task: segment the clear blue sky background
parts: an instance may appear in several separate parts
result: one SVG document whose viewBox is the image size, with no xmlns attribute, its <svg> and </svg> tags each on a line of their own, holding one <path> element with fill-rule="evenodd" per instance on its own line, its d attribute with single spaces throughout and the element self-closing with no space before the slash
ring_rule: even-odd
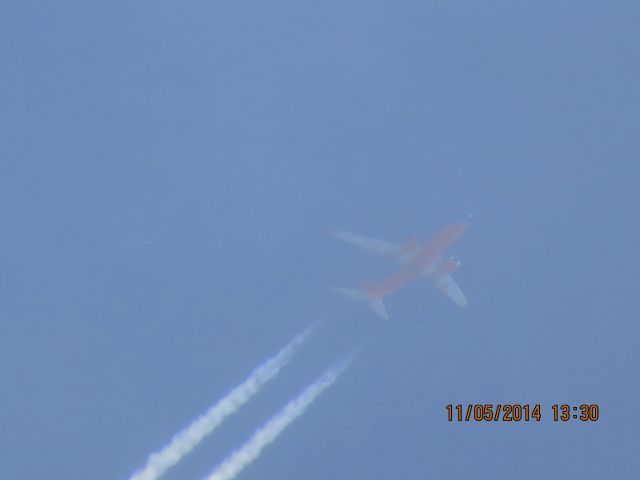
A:
<svg viewBox="0 0 640 480">
<path fill-rule="evenodd" d="M 0 306 L 0 468 L 3 479 L 124 479 L 170 436 L 323 312 L 330 316 L 309 345 L 284 374 L 165 478 L 169 480 L 200 478 L 315 375 L 361 338 L 374 335 L 350 371 L 240 477 L 325 479 L 632 478 L 640 476 L 638 241 L 640 6 L 636 1 L 281 1 L 105 2 L 8 0 L 1 9 Z M 334 226 L 395 241 L 416 233 L 423 239 L 470 213 L 475 216 L 467 233 L 450 251 L 464 262 L 456 277 L 471 302 L 467 310 L 458 309 L 426 285 L 413 284 L 386 301 L 392 321 L 383 326 L 364 308 L 332 295 L 328 287 L 379 279 L 393 271 L 390 264 L 332 240 L 325 232 Z M 444 405 L 473 402 L 543 404 L 541 423 L 448 423 Z M 555 403 L 599 403 L 602 418 L 595 424 L 553 423 L 549 406 Z"/>
</svg>

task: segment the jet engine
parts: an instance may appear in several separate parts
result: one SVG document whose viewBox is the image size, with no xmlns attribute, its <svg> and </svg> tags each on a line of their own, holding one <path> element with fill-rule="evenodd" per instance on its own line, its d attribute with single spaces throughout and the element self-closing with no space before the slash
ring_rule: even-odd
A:
<svg viewBox="0 0 640 480">
<path fill-rule="evenodd" d="M 451 273 L 456 270 L 460 267 L 460 262 L 457 258 L 453 257 L 450 257 L 442 262 L 439 269 L 441 274 L 447 274 Z"/>
</svg>

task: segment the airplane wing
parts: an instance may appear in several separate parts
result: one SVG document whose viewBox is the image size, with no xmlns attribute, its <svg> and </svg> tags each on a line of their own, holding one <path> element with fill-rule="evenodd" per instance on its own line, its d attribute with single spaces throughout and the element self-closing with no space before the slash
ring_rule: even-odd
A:
<svg viewBox="0 0 640 480">
<path fill-rule="evenodd" d="M 396 256 L 402 253 L 403 249 L 402 245 L 387 241 L 374 239 L 339 230 L 332 230 L 331 234 L 336 238 L 371 252 L 382 255 Z"/>
<path fill-rule="evenodd" d="M 435 279 L 435 283 L 441 291 L 447 295 L 450 299 L 460 307 L 464 307 L 468 305 L 468 301 L 456 283 L 453 278 L 449 273 L 448 273 L 438 275 Z"/>
</svg>

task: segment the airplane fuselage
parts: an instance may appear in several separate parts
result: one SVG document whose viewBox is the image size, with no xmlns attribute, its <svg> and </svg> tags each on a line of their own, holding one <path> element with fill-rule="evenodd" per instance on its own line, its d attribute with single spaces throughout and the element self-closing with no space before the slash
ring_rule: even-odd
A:
<svg viewBox="0 0 640 480">
<path fill-rule="evenodd" d="M 424 246 L 397 272 L 378 285 L 368 289 L 368 295 L 371 300 L 381 299 L 393 293 L 397 290 L 405 285 L 413 279 L 433 273 L 442 254 L 456 239 L 462 235 L 467 227 L 467 224 L 460 223 L 450 225 L 446 227 L 435 236 Z"/>
</svg>

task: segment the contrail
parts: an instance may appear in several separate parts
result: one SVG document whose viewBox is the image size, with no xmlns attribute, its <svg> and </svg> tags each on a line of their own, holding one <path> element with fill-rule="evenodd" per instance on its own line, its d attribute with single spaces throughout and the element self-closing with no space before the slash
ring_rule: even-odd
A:
<svg viewBox="0 0 640 480">
<path fill-rule="evenodd" d="M 277 439 L 286 427 L 305 412 L 305 411 L 323 391 L 332 385 L 351 363 L 356 353 L 352 353 L 335 364 L 327 370 L 312 384 L 306 387 L 300 395 L 292 400 L 281 410 L 256 431 L 253 435 L 244 445 L 234 452 L 210 473 L 205 480 L 232 480 L 247 466 L 257 459 L 265 447 Z"/>
<path fill-rule="evenodd" d="M 265 384 L 276 376 L 279 372 L 291 359 L 316 326 L 317 322 L 294 338 L 273 357 L 255 369 L 247 379 L 232 390 L 203 414 L 194 420 L 184 429 L 176 434 L 166 446 L 149 456 L 145 466 L 133 473 L 129 480 L 154 480 L 159 478 L 169 469 L 195 448 L 202 440 L 221 424 L 224 419 L 235 412 L 261 389 Z"/>
</svg>

